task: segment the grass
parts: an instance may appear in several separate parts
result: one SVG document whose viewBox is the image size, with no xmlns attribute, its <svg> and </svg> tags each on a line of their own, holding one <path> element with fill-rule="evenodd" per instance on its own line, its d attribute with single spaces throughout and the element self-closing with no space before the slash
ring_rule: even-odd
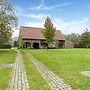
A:
<svg viewBox="0 0 90 90">
<path fill-rule="evenodd" d="M 44 80 L 36 68 L 31 62 L 29 57 L 24 53 L 26 52 L 22 52 L 23 58 L 24 63 L 26 72 L 27 74 L 28 79 L 30 88 L 30 90 L 50 90 L 50 88 L 48 84 L 47 84 L 45 80 L 44 82 Z"/>
<path fill-rule="evenodd" d="M 71 87 L 75 90 L 90 90 L 90 77 L 85 76 L 81 74 L 81 72 L 86 70 L 90 70 L 90 49 L 56 49 L 48 50 L 48 51 L 44 49 L 42 50 L 43 49 L 33 50 L 29 49 L 25 51 L 30 52 L 37 58 L 37 59 L 44 63 L 47 67 L 53 71 L 58 75 L 64 79 L 67 83 L 71 85 Z"/>
<path fill-rule="evenodd" d="M 11 68 L 0 68 L 0 90 L 6 90 L 8 86 L 9 76 L 11 72 Z"/>
<path fill-rule="evenodd" d="M 0 64 L 9 64 L 14 63 L 16 56 L 16 52 L 14 50 L 6 49 L 0 49 Z"/>
<path fill-rule="evenodd" d="M 12 50 L 8 49 L 7 50 L 3 49 L 0 49 L 0 64 L 13 64 L 15 60 L 16 54 L 16 52 Z M 0 90 L 6 90 L 8 86 L 8 82 L 10 78 L 10 74 L 12 70 L 12 68 L 6 68 L 0 67 Z"/>
</svg>

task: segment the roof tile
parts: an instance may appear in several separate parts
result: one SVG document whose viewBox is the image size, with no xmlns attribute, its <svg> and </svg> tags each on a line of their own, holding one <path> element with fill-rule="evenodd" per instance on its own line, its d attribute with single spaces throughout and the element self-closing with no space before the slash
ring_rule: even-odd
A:
<svg viewBox="0 0 90 90">
<path fill-rule="evenodd" d="M 41 39 L 45 40 L 45 38 L 42 33 L 43 28 L 29 27 L 21 26 L 20 28 L 20 32 L 23 39 Z M 54 36 L 55 40 L 65 40 L 65 39 L 63 35 L 60 30 L 56 30 L 55 33 L 55 38 Z"/>
</svg>

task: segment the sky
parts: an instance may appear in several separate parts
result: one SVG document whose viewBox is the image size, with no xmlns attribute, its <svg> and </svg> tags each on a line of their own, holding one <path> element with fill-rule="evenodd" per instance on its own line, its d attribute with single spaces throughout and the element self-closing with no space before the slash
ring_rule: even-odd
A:
<svg viewBox="0 0 90 90">
<path fill-rule="evenodd" d="M 37 27 L 43 28 L 44 26 L 43 27 L 46 17 L 48 16 L 50 17 L 54 26 L 57 30 L 61 30 L 61 31 L 63 34 L 78 33 L 80 34 L 83 33 L 83 32 L 87 27 L 90 31 L 90 24 L 89 26 L 90 22 L 90 0 L 15 0 L 14 5 L 15 10 L 17 18 L 18 18 L 18 27 L 22 26 Z M 14 30 L 13 36 L 18 36 L 19 31 L 19 27 L 17 30 Z"/>
</svg>

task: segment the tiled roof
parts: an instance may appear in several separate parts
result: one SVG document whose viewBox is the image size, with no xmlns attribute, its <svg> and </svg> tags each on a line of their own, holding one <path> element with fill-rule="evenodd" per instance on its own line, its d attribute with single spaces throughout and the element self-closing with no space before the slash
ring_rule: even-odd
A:
<svg viewBox="0 0 90 90">
<path fill-rule="evenodd" d="M 23 39 L 41 39 L 45 40 L 45 39 L 42 33 L 43 28 L 29 27 L 21 26 L 20 29 L 20 33 Z M 55 33 L 55 38 L 54 36 L 55 40 L 65 40 L 65 39 L 60 30 L 56 30 Z"/>
</svg>

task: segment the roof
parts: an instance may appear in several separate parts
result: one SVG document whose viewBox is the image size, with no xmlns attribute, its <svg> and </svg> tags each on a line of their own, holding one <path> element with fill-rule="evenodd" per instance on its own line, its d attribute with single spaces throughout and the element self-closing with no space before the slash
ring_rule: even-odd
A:
<svg viewBox="0 0 90 90">
<path fill-rule="evenodd" d="M 45 38 L 42 33 L 43 28 L 29 27 L 21 26 L 20 29 L 20 34 L 22 37 L 22 39 L 36 39 L 45 40 Z M 56 30 L 55 33 L 55 38 L 54 36 L 55 40 L 65 40 L 65 39 L 63 35 L 60 30 Z"/>
</svg>

